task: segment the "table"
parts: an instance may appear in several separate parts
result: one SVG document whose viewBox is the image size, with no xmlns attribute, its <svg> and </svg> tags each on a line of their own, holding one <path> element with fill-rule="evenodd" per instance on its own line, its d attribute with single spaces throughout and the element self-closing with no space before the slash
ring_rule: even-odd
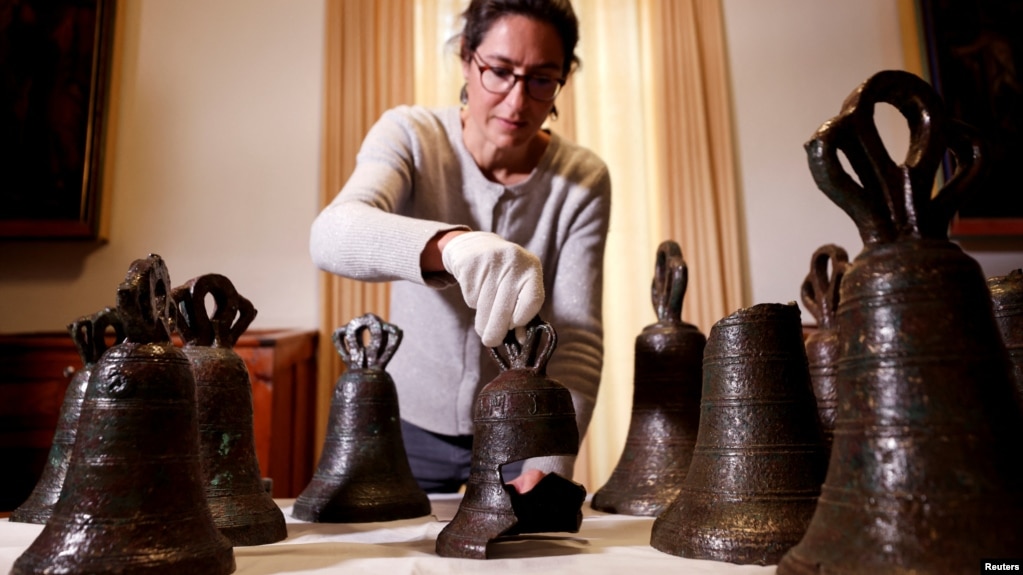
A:
<svg viewBox="0 0 1023 575">
<path fill-rule="evenodd" d="M 434 548 L 437 535 L 456 512 L 460 499 L 459 495 L 431 495 L 432 515 L 420 518 L 377 523 L 347 524 L 309 523 L 290 517 L 292 500 L 276 500 L 283 510 L 288 524 L 288 538 L 274 544 L 234 548 L 238 575 L 301 574 L 371 574 L 398 575 L 527 573 L 531 575 L 577 573 L 589 575 L 615 574 L 671 575 L 773 574 L 776 568 L 680 558 L 656 550 L 649 545 L 652 518 L 609 514 L 596 511 L 584 504 L 584 518 L 579 533 L 540 534 L 505 540 L 491 546 L 491 559 L 484 560 L 443 558 L 436 555 Z M 8 574 L 14 562 L 41 532 L 42 525 L 15 523 L 0 518 L 0 575 Z"/>
</svg>

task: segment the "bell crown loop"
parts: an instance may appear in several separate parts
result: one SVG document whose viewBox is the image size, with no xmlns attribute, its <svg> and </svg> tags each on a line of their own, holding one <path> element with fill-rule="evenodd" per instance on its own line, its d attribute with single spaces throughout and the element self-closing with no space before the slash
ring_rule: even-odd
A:
<svg viewBox="0 0 1023 575">
<path fill-rule="evenodd" d="M 117 308 L 124 326 L 126 340 L 135 343 L 162 343 L 170 341 L 174 317 L 170 295 L 171 287 L 169 273 L 165 262 L 159 255 L 151 254 L 146 258 L 136 260 L 131 264 L 124 281 L 118 286 L 116 294 Z"/>
<path fill-rule="evenodd" d="M 966 191 L 981 179 L 984 169 L 980 139 L 973 128 L 947 117 L 943 103 L 932 87 L 919 77 L 904 71 L 888 70 L 877 73 L 862 84 L 845 100 L 840 114 L 823 124 L 805 146 L 811 173 L 818 187 L 853 219 L 865 245 L 894 242 L 904 239 L 948 239 L 948 225 Z M 910 144 L 904 164 L 896 165 L 887 152 L 874 123 L 874 108 L 877 103 L 890 103 L 907 119 L 910 131 Z M 950 153 L 956 164 L 954 174 L 932 198 L 935 175 L 946 152 Z M 862 185 L 846 173 L 838 157 L 839 150 L 844 153 Z"/>
<path fill-rule="evenodd" d="M 840 284 L 849 266 L 848 253 L 842 248 L 834 244 L 828 244 L 818 248 L 813 255 L 811 261 L 811 268 L 801 287 L 801 298 L 804 305 L 815 317 L 820 328 L 829 329 L 836 327 L 836 314 L 840 297 Z"/>
<path fill-rule="evenodd" d="M 343 360 L 351 369 L 384 369 L 393 356 L 403 338 L 403 331 L 397 326 L 384 321 L 373 313 L 367 313 L 350 321 L 347 325 L 334 331 L 332 339 Z M 363 333 L 369 331 L 369 340 L 366 345 L 363 341 Z"/>
<path fill-rule="evenodd" d="M 688 282 L 688 268 L 684 260 L 679 244 L 672 240 L 665 240 L 659 245 L 656 256 L 655 272 L 651 287 L 651 296 L 653 307 L 660 324 L 682 324 L 681 312 Z"/>
<path fill-rule="evenodd" d="M 115 334 L 114 345 L 123 342 L 126 338 L 124 325 L 116 309 L 109 306 L 89 316 L 83 316 L 75 320 L 66 327 L 85 365 L 96 363 L 107 349 L 106 334 L 108 328 L 112 328 Z"/>
<path fill-rule="evenodd" d="M 490 348 L 490 352 L 502 372 L 513 369 L 529 371 L 537 375 L 545 375 L 547 364 L 557 345 L 557 336 L 555 330 L 537 315 L 525 327 L 525 333 L 524 340 L 520 343 L 517 338 L 515 330 L 510 330 L 500 347 Z"/>
<path fill-rule="evenodd" d="M 172 290 L 176 319 L 175 327 L 187 345 L 223 347 L 233 347 L 255 318 L 258 312 L 249 300 L 239 294 L 230 279 L 220 274 L 206 274 L 192 279 Z M 206 296 L 212 296 L 214 305 L 213 314 L 209 313 L 206 306 Z"/>
</svg>

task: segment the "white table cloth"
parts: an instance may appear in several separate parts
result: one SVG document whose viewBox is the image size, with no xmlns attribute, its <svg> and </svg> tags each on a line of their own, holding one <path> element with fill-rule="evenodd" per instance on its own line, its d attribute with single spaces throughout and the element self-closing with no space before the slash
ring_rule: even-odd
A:
<svg viewBox="0 0 1023 575">
<path fill-rule="evenodd" d="M 776 568 L 681 558 L 658 551 L 649 545 L 653 519 L 597 512 L 584 503 L 584 518 L 579 532 L 530 535 L 491 544 L 491 560 L 442 558 L 435 553 L 436 537 L 457 510 L 460 496 L 431 496 L 433 514 L 420 518 L 377 523 L 345 524 L 308 523 L 291 517 L 291 500 L 278 500 L 287 520 L 288 534 L 286 540 L 266 545 L 234 548 L 238 575 L 301 574 L 372 574 L 395 575 L 527 573 L 531 575 L 576 573 L 588 575 L 773 574 Z M 14 562 L 42 531 L 42 525 L 12 523 L 3 518 L 0 522 L 0 575 L 8 574 Z"/>
</svg>

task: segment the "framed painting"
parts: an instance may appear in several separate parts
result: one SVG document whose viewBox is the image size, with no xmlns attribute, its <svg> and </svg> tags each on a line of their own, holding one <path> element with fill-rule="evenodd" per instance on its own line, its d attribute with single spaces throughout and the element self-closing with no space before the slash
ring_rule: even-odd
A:
<svg viewBox="0 0 1023 575">
<path fill-rule="evenodd" d="M 115 0 L 25 0 L 3 3 L 3 16 L 0 20 L 0 206 L 0 239 L 96 239 L 98 231 L 103 155 L 113 35 Z"/>
<path fill-rule="evenodd" d="M 1023 179 L 1018 168 L 1023 158 L 1023 33 L 1023 0 L 918 0 L 928 67 L 932 83 L 944 100 L 950 115 L 978 129 L 984 141 L 983 156 L 988 172 L 985 185 L 964 201 L 950 228 L 952 239 L 1012 239 L 1016 244 L 1023 235 Z M 950 163 L 946 160 L 944 177 L 950 177 Z"/>
</svg>

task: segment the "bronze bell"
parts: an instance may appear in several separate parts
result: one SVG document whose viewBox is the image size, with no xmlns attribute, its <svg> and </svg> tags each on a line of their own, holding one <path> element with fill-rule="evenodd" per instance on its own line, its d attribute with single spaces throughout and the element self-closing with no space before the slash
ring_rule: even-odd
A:
<svg viewBox="0 0 1023 575">
<path fill-rule="evenodd" d="M 650 545 L 663 552 L 683 557 L 746 564 L 772 565 L 803 536 L 813 513 L 827 464 L 804 348 L 799 308 L 794 304 L 762 304 L 738 311 L 714 324 L 710 333 L 703 358 L 703 387 L 698 437 L 687 476 L 676 499 L 653 523 Z"/>
<path fill-rule="evenodd" d="M 865 245 L 842 279 L 837 319 L 841 348 L 836 379 L 838 405 L 830 463 L 815 515 L 802 541 L 781 559 L 777 573 L 920 574 L 977 573 L 981 558 L 1019 557 L 1023 546 L 1023 467 L 1019 466 L 1020 406 L 1015 400 L 1008 359 L 992 311 L 991 297 L 979 264 L 948 239 L 947 228 L 961 196 L 975 185 L 982 170 L 979 142 L 967 127 L 949 119 L 936 92 L 922 79 L 903 71 L 883 71 L 869 78 L 844 101 L 841 114 L 824 124 L 806 145 L 811 172 L 819 188 L 854 219 Z M 874 125 L 873 110 L 878 103 L 892 104 L 909 122 L 910 144 L 904 165 L 896 165 L 888 155 Z M 933 179 L 947 151 L 955 158 L 956 171 L 936 194 L 932 193 Z M 844 171 L 838 152 L 843 153 L 858 176 L 858 182 Z"/>
<path fill-rule="evenodd" d="M 184 343 L 182 351 L 189 360 L 196 384 L 200 453 L 207 502 L 217 527 L 236 546 L 258 545 L 280 541 L 288 535 L 283 513 L 263 486 L 255 446 L 251 382 L 247 366 L 232 348 L 257 315 L 250 301 L 240 295 L 227 277 L 217 274 L 208 274 L 193 279 L 171 291 L 177 313 L 176 327 Z M 209 295 L 214 306 L 212 316 L 208 313 L 206 301 Z"/>
<path fill-rule="evenodd" d="M 474 436 L 471 468 L 464 495 L 455 516 L 439 534 L 436 543 L 436 554 L 446 557 L 487 559 L 489 543 L 501 536 L 554 531 L 578 532 L 582 519 L 581 507 L 586 495 L 584 487 L 555 473 L 548 474 L 530 491 L 522 495 L 502 480 L 501 466 L 532 457 L 578 454 L 579 436 L 571 394 L 563 385 L 546 376 L 546 366 L 556 346 L 556 333 L 550 325 L 536 318 L 526 327 L 524 342 L 520 345 L 513 331 L 508 333 L 502 349 L 492 348 L 491 353 L 502 372 L 479 392 L 474 409 Z"/>
<path fill-rule="evenodd" d="M 812 256 L 810 270 L 801 287 L 801 300 L 817 321 L 816 329 L 807 336 L 805 342 L 811 380 L 816 398 L 825 446 L 829 454 L 832 445 L 837 405 L 835 382 L 839 350 L 839 338 L 835 316 L 839 301 L 839 286 L 849 264 L 847 252 L 837 245 L 829 244 L 819 247 Z"/>
<path fill-rule="evenodd" d="M 186 357 L 170 342 L 170 282 L 166 266 L 160 256 L 152 255 L 134 262 L 117 292 L 117 310 L 124 324 L 126 341 L 110 348 L 95 365 L 83 401 L 76 440 L 61 496 L 42 532 L 14 564 L 11 575 L 54 573 L 79 574 L 120 573 L 170 574 L 197 573 L 219 575 L 233 572 L 235 564 L 230 542 L 218 532 L 205 501 L 198 451 L 199 445 L 194 382 Z"/>
<path fill-rule="evenodd" d="M 1023 269 L 1016 269 L 1004 276 L 991 277 L 987 279 L 987 284 L 991 292 L 995 319 L 1005 344 L 1010 361 L 1018 400 L 1023 404 Z"/>
<path fill-rule="evenodd" d="M 693 325 L 682 321 L 681 312 L 688 279 L 688 269 L 678 244 L 668 239 L 658 247 L 651 296 L 658 321 L 644 328 L 635 341 L 634 384 L 632 415 L 623 452 L 607 483 L 593 495 L 591 508 L 604 512 L 656 517 L 675 499 L 687 472 L 698 432 L 702 378 L 702 361 L 706 337 Z"/>
<path fill-rule="evenodd" d="M 40 477 L 28 499 L 10 514 L 9 521 L 14 522 L 45 524 L 52 514 L 53 508 L 60 496 L 75 442 L 81 409 L 89 379 L 95 364 L 107 349 L 106 333 L 108 328 L 114 330 L 114 344 L 124 340 L 124 329 L 114 308 L 106 308 L 90 316 L 80 317 L 67 327 L 83 362 L 83 368 L 74 374 L 67 388 L 58 419 L 57 426 L 45 466 Z"/>
<path fill-rule="evenodd" d="M 337 329 L 333 334 L 334 343 L 348 367 L 336 384 L 329 414 L 329 426 L 318 467 L 311 481 L 294 503 L 292 516 L 307 521 L 338 523 L 384 521 L 420 517 L 431 513 L 431 503 L 412 475 L 401 434 L 398 399 L 395 385 L 385 368 L 402 340 L 402 330 L 372 314 L 366 314 L 350 321 L 346 327 Z M 368 343 L 363 342 L 368 332 Z"/>
</svg>

